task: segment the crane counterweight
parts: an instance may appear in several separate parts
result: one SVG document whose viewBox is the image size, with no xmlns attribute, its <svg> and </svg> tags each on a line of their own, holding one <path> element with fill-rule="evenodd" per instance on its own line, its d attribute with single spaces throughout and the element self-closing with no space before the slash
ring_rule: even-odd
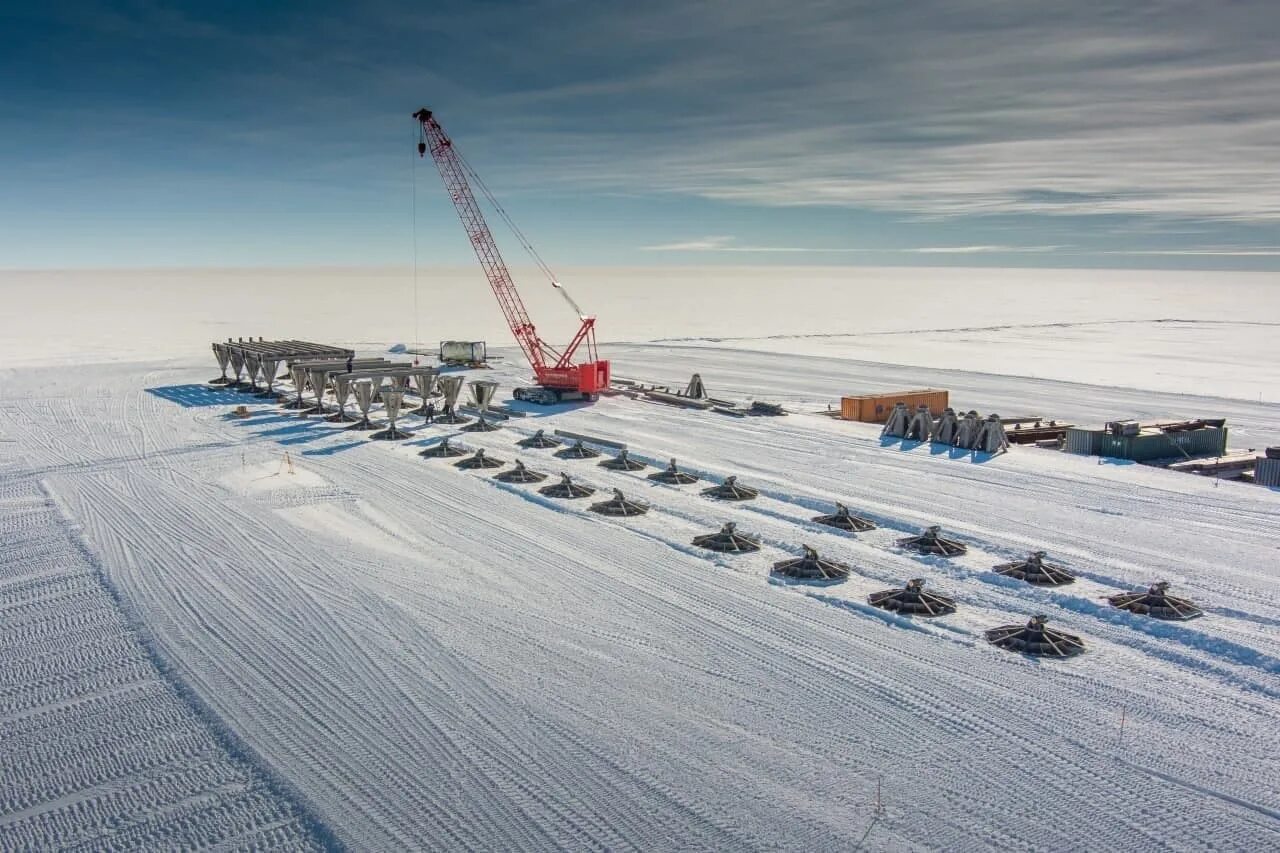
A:
<svg viewBox="0 0 1280 853">
<path fill-rule="evenodd" d="M 549 276 L 553 287 L 559 291 L 581 320 L 579 329 L 568 345 L 561 350 L 551 346 L 538 335 L 472 190 L 468 175 L 475 177 L 429 109 L 423 108 L 412 114 L 422 130 L 418 148 L 421 157 L 430 152 L 444 185 L 513 335 L 530 363 L 538 388 L 516 388 L 515 397 L 541 403 L 580 398 L 592 399 L 610 384 L 610 362 L 596 358 L 595 317 L 584 315 L 536 255 L 515 226 L 477 178 L 481 188 Z M 589 360 L 579 363 L 574 358 L 580 348 L 584 348 Z"/>
</svg>

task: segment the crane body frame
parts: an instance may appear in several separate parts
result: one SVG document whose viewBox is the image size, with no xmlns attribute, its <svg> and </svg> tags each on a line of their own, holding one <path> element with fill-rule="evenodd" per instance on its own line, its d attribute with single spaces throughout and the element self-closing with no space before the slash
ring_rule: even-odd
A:
<svg viewBox="0 0 1280 853">
<path fill-rule="evenodd" d="M 595 317 L 580 317 L 581 325 L 571 342 L 561 351 L 541 339 L 529 315 L 467 179 L 467 170 L 448 136 L 429 110 L 424 108 L 412 115 L 422 127 L 422 140 L 418 145 L 420 157 L 429 151 L 474 251 L 514 337 L 528 360 L 540 389 L 516 389 L 515 397 L 541 403 L 554 402 L 576 394 L 590 399 L 610 385 L 610 364 L 597 358 L 595 338 Z M 577 364 L 573 357 L 584 344 L 589 361 Z"/>
</svg>

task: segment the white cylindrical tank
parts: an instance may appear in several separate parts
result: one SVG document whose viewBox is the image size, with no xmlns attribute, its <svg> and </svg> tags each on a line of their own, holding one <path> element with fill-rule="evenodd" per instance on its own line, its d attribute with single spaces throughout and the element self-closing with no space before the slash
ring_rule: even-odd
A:
<svg viewBox="0 0 1280 853">
<path fill-rule="evenodd" d="M 484 341 L 440 341 L 439 356 L 440 361 L 447 363 L 478 363 L 486 361 L 486 345 Z"/>
</svg>

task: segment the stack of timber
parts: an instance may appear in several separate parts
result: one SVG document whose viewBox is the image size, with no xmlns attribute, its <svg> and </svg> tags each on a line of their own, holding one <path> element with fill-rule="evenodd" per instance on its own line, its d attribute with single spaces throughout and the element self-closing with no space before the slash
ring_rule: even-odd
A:
<svg viewBox="0 0 1280 853">
<path fill-rule="evenodd" d="M 1229 478 L 1234 478 L 1247 471 L 1254 469 L 1258 461 L 1255 451 L 1235 451 L 1219 457 L 1204 459 L 1187 459 L 1170 463 L 1168 469 L 1181 472 Z"/>
<path fill-rule="evenodd" d="M 1040 417 L 1034 418 L 1002 419 L 1002 423 L 1013 426 L 1005 431 L 1005 435 L 1010 443 L 1024 445 L 1053 440 L 1063 440 L 1066 434 L 1066 430 L 1075 424 L 1060 423 L 1055 420 L 1043 421 Z"/>
</svg>

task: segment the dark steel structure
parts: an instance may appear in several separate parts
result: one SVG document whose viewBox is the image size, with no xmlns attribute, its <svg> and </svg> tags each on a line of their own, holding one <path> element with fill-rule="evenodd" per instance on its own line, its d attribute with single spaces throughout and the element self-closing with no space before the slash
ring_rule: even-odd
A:
<svg viewBox="0 0 1280 853">
<path fill-rule="evenodd" d="M 520 440 L 516 443 L 522 448 L 535 449 L 546 449 L 560 446 L 563 443 L 558 439 L 545 435 L 544 429 L 538 429 L 533 435 Z"/>
<path fill-rule="evenodd" d="M 520 460 L 516 460 L 513 469 L 495 474 L 493 478 L 501 482 L 514 483 L 532 483 L 544 481 L 547 475 L 526 468 Z"/>
<path fill-rule="evenodd" d="M 1063 567 L 1045 562 L 1046 552 L 1036 550 L 1023 560 L 996 565 L 992 568 L 996 573 L 1017 579 L 1038 586 L 1058 586 L 1072 583 L 1076 578 L 1070 571 Z"/>
<path fill-rule="evenodd" d="M 773 566 L 771 574 L 779 576 L 805 580 L 832 581 L 844 581 L 852 571 L 848 565 L 823 558 L 811 546 L 803 545 L 804 553 L 802 557 L 776 562 Z"/>
<path fill-rule="evenodd" d="M 683 485 L 695 483 L 699 480 L 696 476 L 680 471 L 677 466 L 676 461 L 673 457 L 669 462 L 668 466 L 665 470 L 648 475 L 648 479 L 653 481 L 671 485 Z"/>
<path fill-rule="evenodd" d="M 1048 616 L 1035 614 L 1025 625 L 1007 625 L 987 630 L 985 636 L 988 642 L 1001 648 L 1033 656 L 1070 657 L 1082 653 L 1086 647 L 1080 637 L 1053 629 L 1047 627 Z"/>
<path fill-rule="evenodd" d="M 556 457 L 564 459 L 581 459 L 596 458 L 600 456 L 600 452 L 585 445 L 581 440 L 577 440 L 574 444 L 558 451 L 554 454 Z"/>
<path fill-rule="evenodd" d="M 944 538 L 940 535 L 940 526 L 928 526 L 918 535 L 899 539 L 897 545 L 923 554 L 947 557 L 956 556 L 967 552 L 967 546 L 957 541 Z"/>
<path fill-rule="evenodd" d="M 596 492 L 594 488 L 575 483 L 568 474 L 561 473 L 561 482 L 540 488 L 539 492 L 545 496 L 564 499 L 576 499 L 588 497 Z"/>
<path fill-rule="evenodd" d="M 450 440 L 446 437 L 438 444 L 427 448 L 419 453 L 420 456 L 427 458 L 453 458 L 465 456 L 468 452 L 466 449 L 456 446 L 450 444 Z"/>
<path fill-rule="evenodd" d="M 752 500 L 759 496 L 759 491 L 751 487 L 738 484 L 736 476 L 729 476 L 719 485 L 703 490 L 702 494 L 719 500 L 730 501 L 741 501 Z"/>
<path fill-rule="evenodd" d="M 642 470 L 646 467 L 645 463 L 630 459 L 628 452 L 624 447 L 617 456 L 603 461 L 599 463 L 600 467 L 611 470 L 626 471 L 635 471 Z"/>
<path fill-rule="evenodd" d="M 460 431 L 465 432 L 490 432 L 499 430 L 500 426 L 486 419 L 482 412 L 473 423 L 460 427 Z"/>
<path fill-rule="evenodd" d="M 956 611 L 955 599 L 924 590 L 924 579 L 916 578 L 907 581 L 903 588 L 885 590 L 868 595 L 868 602 L 873 606 L 883 609 L 908 615 L 927 617 L 946 615 Z"/>
<path fill-rule="evenodd" d="M 813 517 L 811 521 L 850 532 L 865 532 L 876 528 L 875 523 L 867 519 L 852 515 L 847 506 L 837 501 L 835 513 Z"/>
<path fill-rule="evenodd" d="M 1187 620 L 1204 615 L 1204 611 L 1197 607 L 1189 600 L 1168 594 L 1169 582 L 1161 581 L 1151 585 L 1146 591 L 1132 591 L 1109 596 L 1108 601 L 1113 606 L 1130 612 L 1166 620 Z"/>
<path fill-rule="evenodd" d="M 760 550 L 759 540 L 755 536 L 736 532 L 736 522 L 726 522 L 718 533 L 699 535 L 692 540 L 692 545 L 723 553 L 748 553 Z"/>
<path fill-rule="evenodd" d="M 478 448 L 472 456 L 454 463 L 457 468 L 470 470 L 479 469 L 492 469 L 502 467 L 505 463 L 505 461 L 486 456 L 486 451 L 482 448 Z"/>
<path fill-rule="evenodd" d="M 609 516 L 633 516 L 642 515 L 648 512 L 650 507 L 647 503 L 626 498 L 620 490 L 615 488 L 611 499 L 593 504 L 589 507 L 590 511 Z"/>
</svg>

